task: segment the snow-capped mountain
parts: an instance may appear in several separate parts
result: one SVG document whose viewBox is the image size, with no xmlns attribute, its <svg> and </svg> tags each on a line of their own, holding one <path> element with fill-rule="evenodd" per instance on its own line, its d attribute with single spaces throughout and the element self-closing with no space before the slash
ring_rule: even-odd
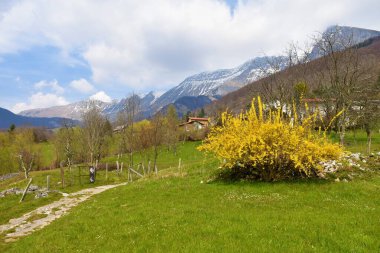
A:
<svg viewBox="0 0 380 253">
<path fill-rule="evenodd" d="M 229 69 L 224 69 L 196 74 L 187 78 L 177 86 L 171 89 L 158 98 L 156 102 L 152 104 L 153 109 L 158 110 L 168 104 L 173 103 L 181 97 L 198 96 L 222 96 L 238 89 L 253 81 L 257 80 L 261 78 L 270 71 L 271 65 L 270 63 L 274 61 L 279 62 L 283 61 L 285 63 L 286 58 L 281 56 L 276 57 L 258 57 L 248 61 L 235 68 Z"/>
<path fill-rule="evenodd" d="M 380 36 L 380 31 L 373 30 L 354 27 L 344 26 L 340 26 L 334 25 L 336 26 L 331 26 L 326 29 L 322 34 L 322 40 L 331 37 L 331 42 L 335 42 L 335 45 L 333 45 L 334 50 L 341 50 L 345 46 L 352 45 L 356 45 L 361 43 L 369 39 Z M 321 57 L 323 54 L 319 47 L 317 42 L 311 52 L 311 57 L 310 55 L 311 60 Z"/>
<path fill-rule="evenodd" d="M 19 115 L 31 117 L 62 117 L 80 120 L 83 113 L 89 109 L 89 100 L 85 100 L 87 101 L 82 101 L 66 105 L 60 106 L 55 106 L 47 108 L 43 108 L 27 110 L 20 112 Z M 100 101 L 94 100 L 94 102 L 98 108 L 102 111 L 111 106 L 113 103 L 107 103 Z"/>
<path fill-rule="evenodd" d="M 86 100 L 62 106 L 56 106 L 47 108 L 35 109 L 28 110 L 20 112 L 19 115 L 31 117 L 61 117 L 74 119 L 79 120 L 82 118 L 83 113 L 89 109 L 90 104 L 90 100 Z M 115 100 L 110 103 L 100 101 L 96 100 L 91 100 L 100 110 L 102 113 L 112 120 L 116 118 L 117 113 L 122 110 L 125 106 L 125 98 L 119 101 Z M 157 98 L 154 92 L 151 92 L 140 98 L 140 109 L 142 112 L 146 111 L 150 111 L 150 107 L 152 102 Z"/>
</svg>

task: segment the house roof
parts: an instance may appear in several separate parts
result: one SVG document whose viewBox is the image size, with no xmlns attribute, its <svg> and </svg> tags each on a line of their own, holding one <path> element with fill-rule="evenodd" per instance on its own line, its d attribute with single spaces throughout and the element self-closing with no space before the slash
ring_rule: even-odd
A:
<svg viewBox="0 0 380 253">
<path fill-rule="evenodd" d="M 189 117 L 188 119 L 189 123 L 191 121 L 207 121 L 208 123 L 209 119 L 210 118 L 206 118 L 194 117 Z"/>
<path fill-rule="evenodd" d="M 201 125 L 205 125 L 205 123 L 200 121 L 187 121 L 189 122 L 182 123 L 178 126 L 190 125 L 191 124 L 197 123 Z"/>
<path fill-rule="evenodd" d="M 304 102 L 323 102 L 323 100 L 319 98 L 305 98 L 301 100 Z"/>
<path fill-rule="evenodd" d="M 182 126 L 190 124 L 198 123 L 202 125 L 204 125 L 209 122 L 209 118 L 192 117 L 188 117 L 188 121 L 179 125 L 180 126 Z"/>
</svg>

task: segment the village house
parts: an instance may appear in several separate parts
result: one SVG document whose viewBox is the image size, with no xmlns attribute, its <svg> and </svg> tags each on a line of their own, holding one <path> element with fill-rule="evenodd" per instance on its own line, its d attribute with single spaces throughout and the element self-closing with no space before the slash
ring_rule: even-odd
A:
<svg viewBox="0 0 380 253">
<path fill-rule="evenodd" d="M 188 117 L 187 122 L 180 124 L 179 127 L 184 129 L 186 131 L 195 131 L 204 129 L 209 127 L 210 126 L 210 122 L 209 118 L 190 117 Z"/>
</svg>

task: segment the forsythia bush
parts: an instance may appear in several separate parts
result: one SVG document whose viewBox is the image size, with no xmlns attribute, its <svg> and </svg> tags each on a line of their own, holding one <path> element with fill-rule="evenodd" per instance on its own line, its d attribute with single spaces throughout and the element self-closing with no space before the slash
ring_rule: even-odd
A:
<svg viewBox="0 0 380 253">
<path fill-rule="evenodd" d="M 239 177 L 244 177 L 269 181 L 291 178 L 299 178 L 316 176 L 322 169 L 319 163 L 324 160 L 335 159 L 339 157 L 343 150 L 338 145 L 331 143 L 327 138 L 324 132 L 314 130 L 315 122 L 318 117 L 317 113 L 311 114 L 303 118 L 300 124 L 295 109 L 294 110 L 292 120 L 286 119 L 283 115 L 282 110 L 270 111 L 272 110 L 265 110 L 259 96 L 256 107 L 255 98 L 248 112 L 235 117 L 225 112 L 222 116 L 222 126 L 218 126 L 213 128 L 205 141 L 198 149 L 213 153 L 223 161 L 223 167 L 229 169 L 239 175 Z"/>
</svg>

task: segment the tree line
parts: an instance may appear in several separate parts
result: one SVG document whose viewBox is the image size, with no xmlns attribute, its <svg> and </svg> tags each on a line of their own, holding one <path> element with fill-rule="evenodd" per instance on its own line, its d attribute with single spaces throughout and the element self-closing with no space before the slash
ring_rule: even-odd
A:
<svg viewBox="0 0 380 253">
<path fill-rule="evenodd" d="M 111 123 L 109 119 L 103 115 L 94 102 L 89 102 L 87 111 L 83 113 L 81 125 L 75 126 L 69 121 L 62 121 L 62 127 L 53 131 L 39 128 L 22 128 L 10 127 L 8 131 L 0 132 L 0 174 L 22 171 L 27 179 L 31 170 L 42 169 L 61 168 L 62 179 L 64 176 L 64 168 L 70 169 L 75 164 L 85 164 L 98 167 L 101 159 L 107 156 L 116 156 L 118 161 L 127 155 L 130 168 L 134 166 L 134 155 L 138 152 L 144 155 L 145 161 L 152 161 L 152 168 L 156 168 L 157 160 L 161 150 L 165 148 L 175 153 L 180 139 L 179 120 L 174 106 L 170 106 L 166 114 L 159 113 L 148 119 L 138 121 L 139 105 L 139 100 L 137 96 L 133 95 L 125 99 L 124 107 L 119 113 L 115 122 Z M 46 154 L 43 143 L 47 146 L 52 156 L 48 164 L 43 159 Z"/>
</svg>

